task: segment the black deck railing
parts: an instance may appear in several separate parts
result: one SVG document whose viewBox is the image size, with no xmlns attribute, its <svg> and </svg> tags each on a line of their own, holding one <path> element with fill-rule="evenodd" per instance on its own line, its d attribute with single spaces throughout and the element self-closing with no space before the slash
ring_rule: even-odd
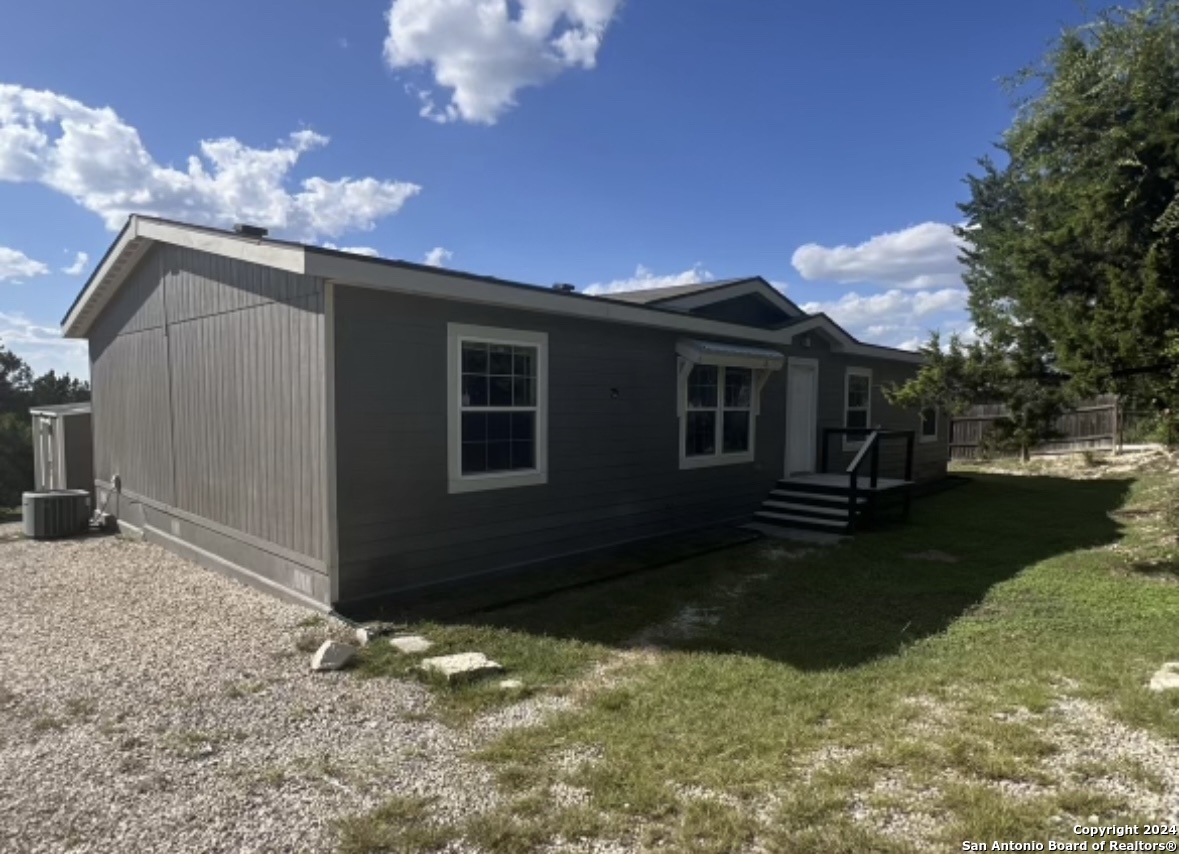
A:
<svg viewBox="0 0 1179 854">
<path fill-rule="evenodd" d="M 905 440 L 905 452 L 904 479 L 907 483 L 912 480 L 914 450 L 916 431 L 883 430 L 868 428 L 824 428 L 820 464 L 821 473 L 828 473 L 830 440 L 833 435 L 865 437 L 852 461 L 844 470 L 849 478 L 848 503 L 849 529 L 854 527 L 858 509 L 858 496 L 861 471 L 866 459 L 869 467 L 868 475 L 870 491 L 876 490 L 879 478 L 880 450 L 882 443 L 889 440 Z M 909 496 L 906 488 L 903 515 L 908 516 Z"/>
</svg>

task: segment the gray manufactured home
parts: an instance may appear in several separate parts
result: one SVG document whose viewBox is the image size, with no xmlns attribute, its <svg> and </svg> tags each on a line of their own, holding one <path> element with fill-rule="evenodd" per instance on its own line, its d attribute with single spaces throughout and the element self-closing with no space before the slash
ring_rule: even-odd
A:
<svg viewBox="0 0 1179 854">
<path fill-rule="evenodd" d="M 901 411 L 887 404 L 881 388 L 915 373 L 918 355 L 860 343 L 824 315 L 808 315 L 760 278 L 597 297 L 268 239 L 262 230 L 229 232 L 133 215 L 63 320 L 64 334 L 90 343 L 96 505 L 149 539 L 206 566 L 320 609 L 563 557 L 712 523 L 752 520 L 843 529 L 854 523 L 858 496 L 845 493 L 938 478 L 946 473 L 947 423 L 934 412 Z M 843 472 L 854 462 L 865 475 L 844 486 Z M 871 483 L 864 451 L 873 446 Z"/>
</svg>

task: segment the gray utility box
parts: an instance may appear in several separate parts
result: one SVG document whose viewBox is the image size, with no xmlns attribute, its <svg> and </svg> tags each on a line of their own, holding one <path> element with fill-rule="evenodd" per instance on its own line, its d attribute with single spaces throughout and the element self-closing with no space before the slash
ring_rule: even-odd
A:
<svg viewBox="0 0 1179 854">
<path fill-rule="evenodd" d="M 47 539 L 72 536 L 87 532 L 91 509 L 90 493 L 86 490 L 54 490 L 42 492 L 24 492 L 22 498 L 23 533 L 28 537 L 36 539 Z"/>
</svg>

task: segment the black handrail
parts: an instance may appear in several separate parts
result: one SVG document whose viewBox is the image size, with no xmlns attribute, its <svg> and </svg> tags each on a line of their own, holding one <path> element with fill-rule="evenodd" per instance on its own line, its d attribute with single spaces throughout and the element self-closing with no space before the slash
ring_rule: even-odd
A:
<svg viewBox="0 0 1179 854">
<path fill-rule="evenodd" d="M 914 450 L 916 431 L 910 430 L 894 430 L 867 428 L 824 428 L 821 451 L 820 472 L 827 473 L 829 469 L 829 453 L 830 437 L 833 435 L 875 437 L 863 443 L 851 466 L 846 470 L 850 473 L 853 466 L 857 467 L 862 462 L 866 447 L 872 447 L 872 485 L 875 489 L 879 469 L 878 448 L 881 440 L 904 439 L 906 443 L 906 452 L 904 480 L 912 481 Z"/>
<path fill-rule="evenodd" d="M 831 435 L 866 436 L 857 453 L 845 471 L 849 478 L 848 503 L 848 524 L 849 530 L 854 528 L 857 516 L 857 502 L 859 487 L 859 473 L 865 458 L 869 458 L 869 488 L 874 491 L 878 485 L 879 473 L 879 453 L 881 442 L 887 439 L 906 439 L 905 475 L 904 480 L 912 481 L 914 447 L 916 431 L 903 431 L 866 428 L 825 428 L 823 432 L 823 443 L 821 451 L 821 472 L 826 474 L 828 467 L 828 448 Z M 906 496 L 906 516 L 908 507 L 908 500 Z"/>
</svg>

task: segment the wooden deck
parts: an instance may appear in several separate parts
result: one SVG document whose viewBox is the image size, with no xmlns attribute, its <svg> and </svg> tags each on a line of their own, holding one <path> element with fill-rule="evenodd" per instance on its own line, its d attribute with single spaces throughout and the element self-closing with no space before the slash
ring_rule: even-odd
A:
<svg viewBox="0 0 1179 854">
<path fill-rule="evenodd" d="M 791 485 L 819 487 L 829 487 L 848 488 L 850 484 L 850 476 L 846 474 L 830 473 L 813 473 L 793 475 L 779 480 L 780 488 L 787 488 Z M 870 477 L 862 475 L 857 478 L 857 489 L 866 492 L 883 492 L 912 485 L 912 482 L 894 478 L 878 477 L 876 488 L 870 487 Z"/>
</svg>

